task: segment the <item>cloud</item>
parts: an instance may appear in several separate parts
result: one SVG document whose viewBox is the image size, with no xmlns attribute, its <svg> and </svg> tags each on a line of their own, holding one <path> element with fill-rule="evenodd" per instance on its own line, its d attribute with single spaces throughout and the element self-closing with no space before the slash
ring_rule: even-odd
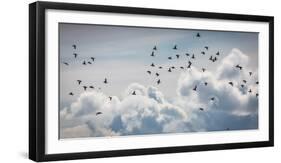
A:
<svg viewBox="0 0 281 163">
<path fill-rule="evenodd" d="M 128 135 L 145 134 L 155 134 L 181 132 L 214 131 L 230 129 L 232 130 L 253 129 L 258 128 L 258 101 L 254 94 L 258 90 L 255 82 L 257 79 L 257 70 L 247 70 L 248 61 L 248 57 L 237 49 L 233 49 L 230 54 L 220 61 L 220 65 L 215 72 L 217 75 L 209 71 L 202 72 L 193 66 L 192 70 L 181 73 L 177 83 L 177 96 L 172 99 L 166 99 L 163 93 L 155 87 L 151 86 L 146 87 L 138 83 L 131 83 L 123 93 L 122 97 L 113 96 L 111 102 L 107 95 L 101 92 L 93 91 L 82 93 L 76 101 L 60 112 L 61 130 L 61 138 L 78 137 L 103 136 Z M 242 79 L 248 80 L 246 86 L 242 90 L 240 86 Z M 243 66 L 243 72 L 234 68 L 236 64 Z M 233 87 L 228 84 L 229 80 L 235 83 Z M 255 75 L 249 76 L 248 71 L 253 71 Z M 194 85 L 197 85 L 197 91 L 193 91 Z M 253 93 L 249 94 L 247 89 L 252 89 Z M 137 95 L 131 95 L 134 90 Z M 198 110 L 203 107 L 204 111 Z M 100 115 L 95 114 L 100 111 Z M 210 99 L 214 96 L 214 100 Z"/>
</svg>

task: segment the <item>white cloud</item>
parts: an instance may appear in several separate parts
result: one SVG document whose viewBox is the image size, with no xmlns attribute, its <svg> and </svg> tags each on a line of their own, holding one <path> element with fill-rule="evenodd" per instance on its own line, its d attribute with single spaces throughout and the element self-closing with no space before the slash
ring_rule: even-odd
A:
<svg viewBox="0 0 281 163">
<path fill-rule="evenodd" d="M 177 96 L 172 99 L 166 99 L 162 92 L 155 87 L 151 86 L 146 87 L 138 83 L 131 83 L 124 92 L 122 97 L 113 96 L 111 102 L 107 95 L 101 92 L 92 91 L 81 94 L 77 101 L 71 104 L 71 106 L 62 110 L 60 114 L 61 118 L 61 138 L 74 137 L 97 136 L 130 135 L 133 134 L 149 134 L 178 132 L 224 130 L 228 128 L 233 129 L 246 129 L 257 128 L 257 124 L 258 101 L 254 94 L 258 91 L 255 82 L 257 79 L 257 70 L 253 71 L 255 75 L 249 76 L 247 66 L 249 58 L 237 49 L 235 49 L 226 57 L 220 61 L 221 63 L 217 70 L 215 75 L 211 72 L 207 71 L 203 73 L 194 67 L 189 71 L 183 72 L 178 79 Z M 241 89 L 240 86 L 242 79 L 248 80 L 245 88 Z M 235 69 L 236 64 L 243 66 L 243 70 L 241 71 Z M 235 83 L 233 87 L 228 84 L 229 80 Z M 194 85 L 197 85 L 197 91 L 193 91 Z M 251 94 L 247 93 L 248 89 L 253 89 Z M 134 90 L 137 95 L 131 95 Z M 97 112 L 103 112 L 99 115 L 96 115 Z M 204 111 L 198 110 L 203 107 Z M 210 100 L 213 96 L 215 100 Z M 208 83 L 206 86 L 204 82 Z"/>
</svg>

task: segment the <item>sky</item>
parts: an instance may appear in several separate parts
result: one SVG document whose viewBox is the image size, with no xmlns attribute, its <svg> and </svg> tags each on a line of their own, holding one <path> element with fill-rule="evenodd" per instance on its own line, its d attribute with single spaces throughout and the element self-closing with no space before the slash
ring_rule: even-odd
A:
<svg viewBox="0 0 281 163">
<path fill-rule="evenodd" d="M 212 31 L 200 30 L 133 27 L 77 24 L 60 23 L 59 27 L 60 91 L 60 138 L 69 138 L 111 136 L 155 134 L 186 132 L 240 130 L 258 128 L 258 99 L 256 95 L 259 86 L 254 82 L 258 81 L 258 33 Z M 211 55 L 219 59 L 215 62 L 208 60 Z M 186 52 L 195 55 L 195 59 L 185 56 Z M 94 85 L 94 89 L 83 90 L 83 86 L 89 87 Z M 241 71 L 234 66 L 238 64 L 244 67 Z M 191 69 L 187 69 L 188 61 L 192 62 Z M 176 67 L 169 73 L 168 69 L 172 66 Z M 107 85 L 102 82 L 106 77 L 108 81 Z M 196 37 L 196 33 L 200 33 L 201 37 Z M 82 80 L 80 86 L 76 80 Z M 229 85 L 229 81 L 233 82 L 234 86 Z M 71 46 L 76 44 L 76 50 Z M 177 50 L 172 48 L 177 44 Z M 151 56 L 152 50 L 156 56 Z M 72 54 L 77 52 L 77 58 Z M 197 91 L 192 90 L 197 85 Z M 202 83 L 208 82 L 207 87 Z M 96 115 L 97 111 L 103 114 Z M 156 84 L 160 78 L 161 83 Z M 154 45 L 158 50 L 153 50 Z M 156 67 L 151 67 L 152 62 Z M 154 74 L 159 73 L 159 78 Z M 110 95 L 113 100 L 108 100 Z M 91 57 L 96 58 L 92 62 Z M 180 55 L 177 60 L 176 54 Z M 208 50 L 204 47 L 208 45 Z M 215 55 L 219 51 L 219 56 Z M 167 59 L 172 56 L 172 60 Z M 81 64 L 86 61 L 86 65 Z M 164 67 L 159 70 L 159 66 Z M 151 70 L 151 74 L 146 73 Z M 249 76 L 249 72 L 254 73 Z M 243 83 L 244 79 L 248 83 Z M 206 54 L 202 55 L 203 50 Z M 202 72 L 203 67 L 206 71 Z M 131 94 L 135 91 L 136 95 Z M 183 66 L 184 70 L 179 68 Z M 72 92 L 73 96 L 68 94 Z M 247 92 L 251 89 L 251 93 Z"/>
</svg>

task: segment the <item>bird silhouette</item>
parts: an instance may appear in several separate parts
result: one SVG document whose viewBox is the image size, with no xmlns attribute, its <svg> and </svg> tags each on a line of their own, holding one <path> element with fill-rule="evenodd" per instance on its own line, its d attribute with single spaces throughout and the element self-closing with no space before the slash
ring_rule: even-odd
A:
<svg viewBox="0 0 281 163">
<path fill-rule="evenodd" d="M 104 79 L 104 80 L 105 85 L 106 84 L 108 83 L 107 78 Z"/>
<path fill-rule="evenodd" d="M 136 95 L 136 93 L 137 92 L 133 91 L 132 95 Z"/>
<path fill-rule="evenodd" d="M 95 58 L 93 57 L 91 57 L 91 58 L 94 63 Z"/>
<path fill-rule="evenodd" d="M 260 96 L 258 95 L 260 94 L 256 93 L 256 97 Z"/>
<path fill-rule="evenodd" d="M 242 66 L 241 66 L 239 64 L 235 66 L 237 67 L 235 68 L 239 68 L 238 69 L 242 70 Z"/>
<path fill-rule="evenodd" d="M 191 58 L 194 59 L 195 59 L 195 55 L 193 54 Z"/>
<path fill-rule="evenodd" d="M 157 76 L 161 75 L 159 73 L 155 73 L 156 77 Z"/>
<path fill-rule="evenodd" d="M 71 46 L 75 49 L 76 49 L 76 45 L 74 44 Z"/>
<path fill-rule="evenodd" d="M 248 92 L 251 93 L 252 91 L 250 88 Z"/>
<path fill-rule="evenodd" d="M 88 64 L 92 64 L 89 60 L 88 63 Z"/>
<path fill-rule="evenodd" d="M 86 61 L 82 61 L 84 62 L 81 64 L 86 65 Z"/>
<path fill-rule="evenodd" d="M 200 111 L 204 111 L 204 108 L 199 108 Z"/>
<path fill-rule="evenodd" d="M 213 61 L 213 59 L 211 55 L 209 59 L 209 60 Z"/>
<path fill-rule="evenodd" d="M 88 90 L 87 89 L 87 86 L 83 86 L 84 91 Z"/>
<path fill-rule="evenodd" d="M 182 66 L 179 68 L 184 69 L 184 67 Z"/>
<path fill-rule="evenodd" d="M 73 53 L 75 59 L 76 57 L 77 59 L 77 53 Z"/>
<path fill-rule="evenodd" d="M 176 50 L 177 50 L 177 45 L 174 45 L 173 49 Z"/>
<path fill-rule="evenodd" d="M 204 82 L 204 85 L 207 86 L 208 84 L 208 82 Z"/>
<path fill-rule="evenodd" d="M 168 57 L 169 60 L 172 60 L 172 57 Z"/>
<path fill-rule="evenodd" d="M 247 83 L 247 81 L 245 80 L 242 81 L 245 83 Z"/>
<path fill-rule="evenodd" d="M 207 46 L 203 47 L 207 50 L 210 48 Z"/>
<path fill-rule="evenodd" d="M 147 71 L 148 74 L 151 74 L 151 71 Z"/>
<path fill-rule="evenodd" d="M 210 100 L 213 101 L 215 100 L 215 97 L 211 97 Z"/>
<path fill-rule="evenodd" d="M 111 102 L 112 98 L 112 97 L 110 96 L 108 97 Z"/>
<path fill-rule="evenodd" d="M 94 89 L 94 86 L 89 86 L 89 88 Z"/>
<path fill-rule="evenodd" d="M 219 51 L 215 54 L 219 56 L 220 55 Z"/>
<path fill-rule="evenodd" d="M 154 57 L 155 55 L 154 56 L 154 51 L 152 51 L 151 56 Z"/>
<path fill-rule="evenodd" d="M 157 50 L 157 48 L 158 47 L 154 46 L 153 50 Z"/>
<path fill-rule="evenodd" d="M 157 83 L 159 86 L 160 82 L 160 79 L 158 79 Z"/>
<path fill-rule="evenodd" d="M 197 33 L 196 37 L 201 37 L 200 33 Z"/>
<path fill-rule="evenodd" d="M 170 68 L 175 69 L 175 67 L 173 66 Z"/>
<path fill-rule="evenodd" d="M 212 61 L 215 62 L 217 59 L 215 56 Z"/>
<path fill-rule="evenodd" d="M 205 55 L 205 52 L 203 51 L 200 53 L 203 55 Z"/>
<path fill-rule="evenodd" d="M 74 95 L 73 92 L 70 92 L 69 95 L 73 96 Z"/>
<path fill-rule="evenodd" d="M 229 82 L 230 85 L 233 86 L 233 82 Z"/>
<path fill-rule="evenodd" d="M 241 84 L 241 86 L 243 89 L 245 85 Z"/>
<path fill-rule="evenodd" d="M 188 53 L 184 54 L 188 57 L 191 55 Z"/>
<path fill-rule="evenodd" d="M 193 91 L 196 91 L 197 89 L 197 85 L 195 85 L 195 88 L 194 86 Z"/>
<path fill-rule="evenodd" d="M 80 85 L 82 81 L 81 80 L 77 80 L 78 84 L 79 85 Z"/>
<path fill-rule="evenodd" d="M 96 112 L 96 116 L 102 114 L 102 112 Z"/>
<path fill-rule="evenodd" d="M 258 80 L 257 82 L 256 80 L 256 84 L 259 84 Z"/>
<path fill-rule="evenodd" d="M 168 70 L 168 72 L 172 72 L 170 67 Z"/>
<path fill-rule="evenodd" d="M 68 66 L 70 65 L 66 62 L 63 62 L 63 65 L 64 63 L 67 67 Z"/>
<path fill-rule="evenodd" d="M 204 68 L 202 68 L 202 72 L 205 72 L 206 69 Z"/>
<path fill-rule="evenodd" d="M 180 55 L 178 54 L 176 54 L 176 58 L 179 59 Z"/>
<path fill-rule="evenodd" d="M 152 62 L 151 67 L 155 67 L 154 62 L 153 64 Z"/>
<path fill-rule="evenodd" d="M 162 69 L 162 66 L 157 67 L 160 69 Z"/>
<path fill-rule="evenodd" d="M 250 77 L 252 74 L 252 72 L 249 72 Z"/>
</svg>

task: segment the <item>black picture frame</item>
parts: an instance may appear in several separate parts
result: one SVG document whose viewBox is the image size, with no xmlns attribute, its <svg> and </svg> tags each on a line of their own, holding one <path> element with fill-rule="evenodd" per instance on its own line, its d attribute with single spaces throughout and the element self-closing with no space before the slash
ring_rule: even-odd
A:
<svg viewBox="0 0 281 163">
<path fill-rule="evenodd" d="M 274 146 L 274 140 L 274 69 L 274 18 L 270 16 L 244 15 L 203 12 L 185 11 L 160 9 L 127 7 L 79 4 L 66 3 L 44 2 L 35 2 L 29 5 L 29 159 L 36 161 L 50 161 L 61 160 L 82 159 L 108 157 L 125 156 L 140 155 L 185 152 L 230 149 L 242 148 L 263 147 Z M 75 11 L 88 11 L 116 13 L 130 14 L 153 15 L 198 18 L 248 21 L 265 22 L 269 22 L 269 98 L 269 134 L 269 141 L 240 143 L 218 144 L 206 145 L 164 147 L 144 149 L 120 150 L 91 152 L 91 151 L 80 153 L 70 153 L 46 154 L 45 151 L 46 144 L 45 143 L 45 93 L 46 91 L 45 82 L 45 13 L 46 9 L 53 9 Z"/>
</svg>

